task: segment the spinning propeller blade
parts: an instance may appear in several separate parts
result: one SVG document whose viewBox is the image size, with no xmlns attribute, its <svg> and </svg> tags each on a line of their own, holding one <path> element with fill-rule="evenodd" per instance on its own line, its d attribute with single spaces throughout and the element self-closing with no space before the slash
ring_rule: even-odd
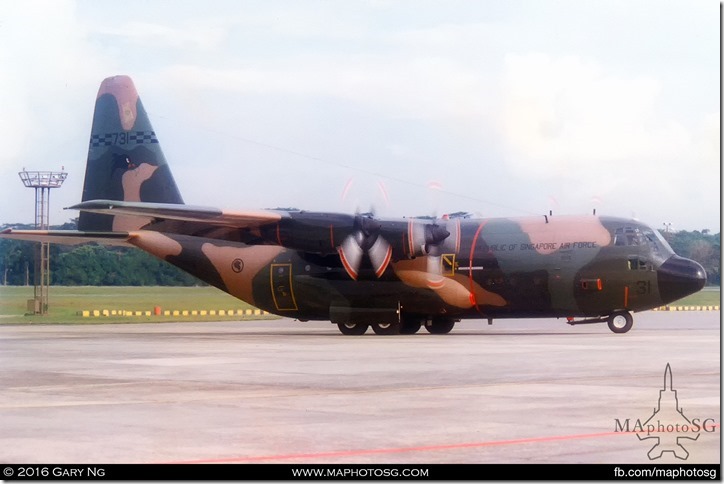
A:
<svg viewBox="0 0 724 484">
<path fill-rule="evenodd" d="M 366 252 L 371 262 L 375 273 L 378 278 L 382 276 L 388 266 L 392 256 L 392 247 L 380 234 L 381 225 L 369 215 L 357 215 L 354 222 L 355 227 L 353 232 L 343 240 L 342 244 L 337 249 L 344 268 L 352 279 L 357 280 L 363 256 Z"/>
</svg>

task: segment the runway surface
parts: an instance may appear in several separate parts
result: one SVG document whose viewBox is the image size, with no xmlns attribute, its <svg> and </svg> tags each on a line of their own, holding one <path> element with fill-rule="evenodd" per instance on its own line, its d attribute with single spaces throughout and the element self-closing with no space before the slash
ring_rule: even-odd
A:
<svg viewBox="0 0 724 484">
<path fill-rule="evenodd" d="M 632 430 L 637 419 L 645 423 L 658 405 L 666 364 L 670 364 L 681 412 L 689 419 L 708 420 L 710 432 L 701 430 L 697 440 L 681 440 L 689 456 L 685 462 L 665 451 L 658 463 L 720 463 L 720 312 L 674 313 L 650 312 L 635 315 L 635 327 L 625 335 L 612 334 L 604 324 L 570 327 L 562 320 L 501 320 L 489 327 L 484 320 L 460 323 L 449 335 L 420 334 L 405 336 L 342 336 L 331 323 L 304 323 L 288 320 L 248 322 L 0 326 L 0 463 L 532 463 L 651 463 L 647 454 L 656 441 L 641 441 Z M 622 424 L 629 419 L 631 433 L 616 431 L 616 419 Z"/>
</svg>

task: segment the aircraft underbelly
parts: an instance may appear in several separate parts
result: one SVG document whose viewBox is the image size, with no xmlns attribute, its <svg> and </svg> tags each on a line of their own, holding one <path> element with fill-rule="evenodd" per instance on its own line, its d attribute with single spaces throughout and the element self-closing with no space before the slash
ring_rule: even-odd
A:
<svg viewBox="0 0 724 484">
<path fill-rule="evenodd" d="M 411 287 L 398 280 L 372 281 L 358 281 L 332 280 L 321 278 L 300 276 L 295 278 L 294 289 L 298 301 L 300 317 L 306 317 L 310 319 L 326 319 L 329 313 L 340 308 L 363 309 L 377 308 L 383 313 L 400 310 L 404 312 L 410 312 L 422 314 L 434 314 L 456 310 L 443 302 L 433 291 Z"/>
</svg>

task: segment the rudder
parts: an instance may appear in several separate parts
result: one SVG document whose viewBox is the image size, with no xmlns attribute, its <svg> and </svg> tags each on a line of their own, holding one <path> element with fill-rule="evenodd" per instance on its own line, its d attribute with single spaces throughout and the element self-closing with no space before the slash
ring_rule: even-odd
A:
<svg viewBox="0 0 724 484">
<path fill-rule="evenodd" d="M 181 196 L 142 103 L 131 78 L 127 76 L 114 76 L 103 80 L 97 95 L 91 133 L 82 200 L 118 200 L 122 201 L 184 204 Z M 98 214 L 81 212 L 78 226 L 79 230 L 118 231 L 135 230 L 147 224 L 150 219 L 142 217 Z"/>
</svg>

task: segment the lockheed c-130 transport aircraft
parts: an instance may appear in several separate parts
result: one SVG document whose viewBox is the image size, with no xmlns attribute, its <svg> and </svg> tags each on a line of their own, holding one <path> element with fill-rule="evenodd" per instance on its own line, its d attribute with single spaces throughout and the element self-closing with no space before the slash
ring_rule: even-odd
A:
<svg viewBox="0 0 724 484">
<path fill-rule="evenodd" d="M 569 324 L 607 323 L 614 333 L 626 333 L 634 323 L 630 312 L 656 308 L 702 289 L 706 281 L 705 270 L 694 261 L 677 256 L 657 231 L 635 220 L 602 216 L 538 216 L 519 218 L 380 219 L 369 215 L 277 210 L 231 210 L 185 205 L 131 78 L 118 76 L 103 80 L 97 96 L 81 203 L 69 208 L 81 210 L 77 231 L 49 231 L 5 230 L 0 237 L 65 244 L 92 242 L 137 247 L 186 271 L 214 286 L 269 313 L 299 319 L 332 321 L 343 334 L 362 335 L 371 326 L 376 334 L 413 334 L 423 326 L 432 334 L 448 333 L 461 319 L 533 318 L 565 317 Z"/>
</svg>

